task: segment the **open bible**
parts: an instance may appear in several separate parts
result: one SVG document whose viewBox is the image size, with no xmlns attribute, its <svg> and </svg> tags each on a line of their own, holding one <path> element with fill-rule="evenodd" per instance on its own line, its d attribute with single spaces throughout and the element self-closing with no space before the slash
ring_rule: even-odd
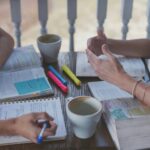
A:
<svg viewBox="0 0 150 150">
<path fill-rule="evenodd" d="M 12 53 L 0 71 L 0 100 L 14 98 L 22 98 L 38 96 L 50 94 L 54 94 L 51 86 L 48 81 L 43 69 L 41 61 L 39 56 L 36 52 L 33 46 L 27 46 L 25 47 L 21 47 L 14 49 Z"/>
</svg>

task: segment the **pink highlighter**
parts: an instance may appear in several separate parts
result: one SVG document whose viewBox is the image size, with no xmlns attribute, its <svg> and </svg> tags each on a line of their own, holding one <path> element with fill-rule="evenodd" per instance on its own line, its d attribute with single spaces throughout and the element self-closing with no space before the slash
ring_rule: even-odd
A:
<svg viewBox="0 0 150 150">
<path fill-rule="evenodd" d="M 51 78 L 58 87 L 65 93 L 69 92 L 68 91 L 68 87 L 63 84 L 62 83 L 51 71 L 47 71 L 49 72 L 47 73 L 49 78 Z"/>
</svg>

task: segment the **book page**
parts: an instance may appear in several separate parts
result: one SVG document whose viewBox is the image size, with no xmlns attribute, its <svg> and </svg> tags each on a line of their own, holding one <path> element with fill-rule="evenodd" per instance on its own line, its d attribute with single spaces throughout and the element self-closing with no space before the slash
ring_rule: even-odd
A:
<svg viewBox="0 0 150 150">
<path fill-rule="evenodd" d="M 150 115 L 150 107 L 145 106 L 138 101 L 140 100 L 135 99 L 131 98 L 133 99 L 127 99 L 121 100 L 123 99 L 118 99 L 110 101 L 105 102 L 104 104 L 107 109 L 107 111 L 109 111 L 111 116 L 115 119 L 120 119 L 118 120 L 122 119 L 133 118 L 142 117 L 148 115 Z"/>
<path fill-rule="evenodd" d="M 0 75 L 0 99 L 6 99 L 20 97 L 20 98 L 25 96 L 30 97 L 44 95 L 48 94 L 52 94 L 53 92 L 52 88 L 48 81 L 46 75 L 45 77 L 44 69 L 41 67 L 37 68 L 29 69 L 13 72 L 1 72 Z"/>
<path fill-rule="evenodd" d="M 0 119 L 7 119 L 20 116 L 24 114 L 30 113 L 33 112 L 46 112 L 53 117 L 55 122 L 58 126 L 55 136 L 51 136 L 47 137 L 47 140 L 60 140 L 65 138 L 66 136 L 66 130 L 63 116 L 60 102 L 59 98 L 55 99 L 50 99 L 39 99 L 33 101 L 21 102 L 9 104 L 4 104 L 0 105 Z M 0 145 L 11 144 L 23 143 L 30 142 L 28 139 L 18 136 L 0 136 Z"/>
<path fill-rule="evenodd" d="M 10 56 L 2 68 L 1 71 L 12 71 L 21 70 L 29 68 L 37 67 L 41 66 L 41 62 L 40 58 L 32 45 L 29 46 L 16 48 L 15 48 Z"/>
<path fill-rule="evenodd" d="M 101 101 L 114 100 L 112 99 L 123 98 L 132 98 L 133 96 L 125 91 L 121 89 L 116 86 L 105 81 L 99 81 L 97 82 L 88 82 L 88 85 L 91 92 L 94 97 Z"/>
<path fill-rule="evenodd" d="M 145 67 L 141 59 L 137 58 L 129 58 L 116 55 L 116 56 L 118 59 L 118 60 L 124 68 L 125 71 L 130 75 L 134 77 L 142 77 L 146 74 L 145 69 Z M 82 52 L 78 52 L 80 53 L 77 53 L 76 71 L 76 73 L 77 76 L 86 77 L 95 77 L 97 76 L 95 72 L 91 66 L 88 62 L 88 60 L 86 54 L 87 53 Z M 106 56 L 102 55 L 98 58 L 101 59 L 107 59 Z"/>
</svg>

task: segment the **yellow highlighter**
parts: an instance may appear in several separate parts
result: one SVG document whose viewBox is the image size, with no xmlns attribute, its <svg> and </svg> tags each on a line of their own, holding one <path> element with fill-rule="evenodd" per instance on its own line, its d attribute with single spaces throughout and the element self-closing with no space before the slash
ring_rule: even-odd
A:
<svg viewBox="0 0 150 150">
<path fill-rule="evenodd" d="M 81 85 L 81 82 L 70 69 L 70 67 L 69 69 L 67 65 L 63 65 L 62 68 L 63 71 L 67 74 L 69 78 L 71 78 L 76 85 L 79 86 Z"/>
</svg>

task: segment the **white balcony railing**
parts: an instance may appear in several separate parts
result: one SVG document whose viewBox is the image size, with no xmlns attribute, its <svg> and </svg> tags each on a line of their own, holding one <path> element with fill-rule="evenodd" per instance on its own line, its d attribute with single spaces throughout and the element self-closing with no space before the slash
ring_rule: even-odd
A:
<svg viewBox="0 0 150 150">
<path fill-rule="evenodd" d="M 20 28 L 21 24 L 21 0 L 10 0 L 11 10 L 11 14 L 12 22 L 14 23 L 16 40 L 16 44 L 17 46 L 21 46 L 21 32 Z M 77 0 L 67 0 L 67 15 L 69 24 L 70 44 L 69 49 L 70 51 L 74 51 L 74 40 L 75 26 L 75 22 L 77 18 Z M 122 29 L 122 39 L 126 39 L 128 31 L 128 24 L 132 16 L 133 2 L 133 0 L 121 0 L 121 4 Z M 48 0 L 37 0 L 38 4 L 38 13 L 39 21 L 41 25 L 41 29 L 40 30 L 41 34 L 43 34 L 47 33 L 47 28 L 46 28 L 48 17 Z M 109 2 L 109 0 L 97 0 L 97 16 L 98 26 L 100 29 L 104 29 L 103 25 L 107 16 L 107 5 Z M 147 0 L 148 7 L 147 8 L 147 29 L 146 27 L 147 33 L 147 38 L 150 38 L 150 0 Z"/>
</svg>

